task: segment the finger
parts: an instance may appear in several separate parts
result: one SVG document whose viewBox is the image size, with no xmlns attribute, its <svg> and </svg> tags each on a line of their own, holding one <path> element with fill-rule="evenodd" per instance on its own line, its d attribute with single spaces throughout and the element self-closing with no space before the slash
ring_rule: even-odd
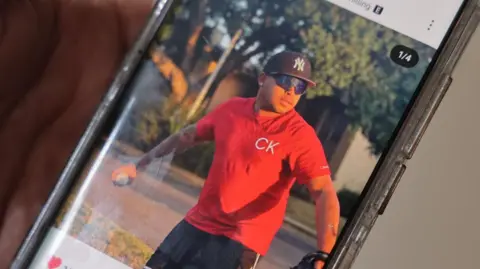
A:
<svg viewBox="0 0 480 269">
<path fill-rule="evenodd" d="M 57 27 L 60 35 L 41 77 L 34 87 L 28 88 L 28 94 L 24 95 L 5 120 L 0 137 L 0 146 L 7 154 L 0 156 L 0 162 L 6 171 L 2 170 L 1 181 L 9 183 L 15 181 L 19 187 L 9 201 L 6 217 L 0 235 L 0 268 L 7 267 L 22 239 L 25 235 L 55 182 L 68 157 L 76 144 L 110 82 L 128 47 L 127 41 L 132 42 L 136 27 L 137 32 L 142 26 L 147 14 L 138 14 L 149 10 L 152 2 L 131 0 L 132 3 L 149 6 L 134 8 L 133 4 L 124 5 L 131 10 L 121 12 L 109 3 L 121 3 L 105 1 L 78 1 L 62 2 L 58 9 Z M 132 23 L 136 26 L 129 26 L 127 31 L 122 31 L 120 20 L 124 24 Z M 0 199 L 6 196 L 6 192 L 0 190 Z M 10 180 L 16 178 L 20 180 Z"/>
<path fill-rule="evenodd" d="M 60 37 L 38 83 L 25 94 L 5 120 L 0 135 L 0 144 L 10 155 L 0 157 L 1 162 L 6 168 L 0 177 L 7 187 L 0 189 L 0 200 L 9 199 L 13 182 L 24 189 L 32 188 L 37 189 L 35 195 L 23 202 L 28 203 L 46 195 L 55 181 L 60 170 L 79 137 L 100 98 L 107 87 L 109 79 L 120 59 L 122 52 L 116 43 L 108 40 L 119 37 L 119 30 L 115 20 L 115 12 L 109 11 L 108 6 L 89 4 L 85 1 L 72 1 L 58 7 L 58 29 Z M 34 180 L 39 180 L 43 184 L 38 184 Z M 20 180 L 11 181 L 12 177 Z"/>
<path fill-rule="evenodd" d="M 116 0 L 116 8 L 118 12 L 119 16 L 119 23 L 120 29 L 123 29 L 122 43 L 126 45 L 127 47 L 131 47 L 139 35 L 140 31 L 146 23 L 146 15 L 150 13 L 155 2 L 151 0 Z"/>
<path fill-rule="evenodd" d="M 54 27 L 55 18 L 53 1 L 45 0 L 33 1 L 21 0 L 4 2 L 0 7 L 0 127 L 6 116 L 30 86 L 34 85 L 47 61 L 52 48 L 55 34 Z"/>
</svg>

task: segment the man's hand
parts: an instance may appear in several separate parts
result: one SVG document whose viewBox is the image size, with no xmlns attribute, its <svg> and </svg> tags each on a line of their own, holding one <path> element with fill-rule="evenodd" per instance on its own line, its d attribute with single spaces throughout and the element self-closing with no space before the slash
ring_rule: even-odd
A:
<svg viewBox="0 0 480 269">
<path fill-rule="evenodd" d="M 324 263 L 323 261 L 317 261 L 315 264 L 315 269 L 323 269 Z"/>
<path fill-rule="evenodd" d="M 116 70 L 144 24 L 152 6 L 152 0 L 0 0 L 0 147 L 2 151 L 0 158 L 1 169 L 0 206 L 0 268 L 7 268 L 17 249 L 55 183 L 68 158 L 86 127 L 103 95 L 114 77 Z"/>
<path fill-rule="evenodd" d="M 137 169 L 136 165 L 132 164 L 128 164 L 120 167 L 113 171 L 112 174 L 111 178 L 113 185 L 121 187 L 126 186 L 131 184 L 133 180 L 137 179 Z"/>
</svg>

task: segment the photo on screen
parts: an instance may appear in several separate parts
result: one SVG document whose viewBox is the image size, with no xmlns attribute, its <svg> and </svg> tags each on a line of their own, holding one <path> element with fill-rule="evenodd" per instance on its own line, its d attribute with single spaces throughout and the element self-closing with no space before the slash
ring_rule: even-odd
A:
<svg viewBox="0 0 480 269">
<path fill-rule="evenodd" d="M 256 269 L 289 268 L 297 264 L 305 254 L 318 250 L 316 205 L 306 180 L 295 180 L 277 184 L 285 177 L 280 173 L 275 181 L 239 183 L 231 190 L 221 190 L 233 197 L 214 197 L 223 184 L 213 184 L 204 189 L 207 177 L 221 177 L 223 173 L 241 170 L 243 174 L 265 173 L 280 166 L 295 175 L 312 174 L 307 168 L 297 172 L 296 164 L 301 163 L 324 176 L 330 176 L 339 204 L 340 225 L 335 233 L 340 233 L 397 125 L 435 53 L 436 49 L 325 1 L 303 0 L 198 0 L 194 1 L 176 1 L 137 70 L 121 104 L 97 145 L 95 151 L 58 215 L 31 268 L 132 268 L 143 268 L 156 249 L 196 204 L 203 190 L 210 207 L 204 207 L 198 215 L 215 217 L 230 200 L 239 200 L 253 189 L 276 187 L 284 189 L 269 193 L 268 201 L 276 200 L 277 205 L 254 207 L 260 215 L 275 207 L 281 219 L 281 225 L 248 227 L 249 219 L 259 216 L 242 216 L 240 237 L 245 236 L 254 241 L 249 233 L 254 233 L 263 242 L 251 244 L 266 252 L 254 257 Z M 200 142 L 184 150 L 176 148 L 153 160 L 142 170 L 118 172 L 120 167 L 127 167 L 163 142 L 193 124 L 202 126 Z M 298 97 L 298 102 L 283 99 L 272 105 L 267 93 L 262 95 L 262 102 L 289 119 L 259 119 L 254 117 L 261 87 L 275 87 Z M 393 53 L 399 54 L 411 51 L 412 55 L 396 56 L 403 59 L 416 58 L 414 66 L 403 66 L 390 58 Z M 229 220 L 207 220 L 200 225 L 214 223 L 216 231 Z M 260 151 L 252 165 L 242 162 L 256 150 Z M 259 136 L 251 129 L 255 121 L 260 131 L 273 136 Z M 273 240 L 263 239 L 263 235 L 273 234 Z M 232 164 L 237 156 L 243 161 Z M 210 123 L 216 131 L 206 128 Z M 287 196 L 273 197 L 279 193 Z"/>
</svg>

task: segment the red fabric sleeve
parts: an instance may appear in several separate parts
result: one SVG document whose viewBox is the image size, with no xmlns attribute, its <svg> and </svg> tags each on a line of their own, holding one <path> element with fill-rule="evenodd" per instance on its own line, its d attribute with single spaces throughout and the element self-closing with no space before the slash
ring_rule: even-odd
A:
<svg viewBox="0 0 480 269">
<path fill-rule="evenodd" d="M 295 151 L 291 156 L 294 162 L 294 170 L 293 168 L 294 175 L 300 184 L 307 184 L 312 179 L 331 174 L 329 166 L 321 143 L 313 129 L 310 129 L 303 132 L 298 142 L 298 146 Z"/>
<path fill-rule="evenodd" d="M 218 121 L 223 112 L 227 107 L 232 106 L 233 100 L 231 99 L 219 105 L 209 112 L 196 123 L 196 136 L 198 141 L 209 141 L 214 140 L 214 133 L 215 125 Z"/>
<path fill-rule="evenodd" d="M 196 140 L 201 141 L 209 141 L 214 139 L 214 129 L 215 115 L 212 115 L 214 111 L 212 111 L 202 118 L 196 123 Z"/>
</svg>

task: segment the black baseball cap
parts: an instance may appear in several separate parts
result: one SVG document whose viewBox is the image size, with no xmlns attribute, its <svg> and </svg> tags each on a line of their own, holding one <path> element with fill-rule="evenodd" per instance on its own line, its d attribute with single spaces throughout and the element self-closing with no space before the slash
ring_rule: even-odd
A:
<svg viewBox="0 0 480 269">
<path fill-rule="evenodd" d="M 307 57 L 303 54 L 295 52 L 289 51 L 283 51 L 279 53 L 274 55 L 269 59 L 264 68 L 264 73 L 273 75 L 280 74 L 292 76 L 303 80 L 307 82 L 308 86 L 312 87 L 317 86 L 315 82 L 311 80 L 311 64 Z"/>
</svg>

